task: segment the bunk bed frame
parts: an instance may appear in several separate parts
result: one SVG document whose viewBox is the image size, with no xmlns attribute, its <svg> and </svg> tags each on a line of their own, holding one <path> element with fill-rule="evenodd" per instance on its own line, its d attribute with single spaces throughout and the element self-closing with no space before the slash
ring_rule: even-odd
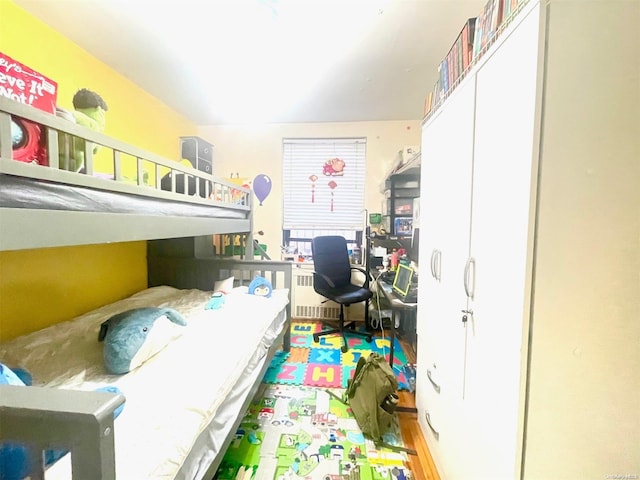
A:
<svg viewBox="0 0 640 480">
<path fill-rule="evenodd" d="M 215 280 L 234 276 L 237 284 L 247 285 L 256 274 L 268 278 L 275 288 L 287 288 L 291 296 L 292 266 L 290 262 L 224 259 L 214 254 L 213 234 L 241 234 L 248 245 L 252 245 L 252 198 L 250 190 L 111 138 L 28 106 L 0 97 L 0 251 L 131 241 L 148 240 L 148 286 L 168 285 L 177 288 L 211 290 Z M 37 459 L 50 444 L 66 448 L 71 452 L 72 478 L 115 479 L 114 426 L 113 413 L 125 400 L 123 396 L 108 393 L 0 385 L 0 442 L 7 439 L 25 443 Z M 45 132 L 48 166 L 26 164 L 12 159 L 11 121 L 14 116 L 40 124 Z M 248 406 L 256 392 L 273 355 L 281 346 L 287 352 L 290 347 L 290 302 L 286 309 L 286 321 L 276 341 L 271 345 L 257 377 L 220 451 L 203 478 L 212 478 Z M 59 155 L 60 139 L 84 139 L 85 162 L 82 173 L 66 170 L 70 154 Z M 113 170 L 109 179 L 96 175 L 93 153 L 93 143 L 110 152 Z M 122 175 L 127 161 L 135 162 L 136 179 L 133 183 Z M 57 195 L 77 192 L 60 204 L 48 200 L 47 193 L 52 191 Z M 183 190 L 188 191 L 187 180 L 195 180 L 196 194 L 181 193 L 176 177 L 183 179 Z M 162 172 L 172 172 L 171 191 L 161 190 Z M 87 205 L 74 201 L 94 194 L 100 197 Z M 31 479 L 44 479 L 44 469 L 40 464 Z M 151 185 L 144 183 L 144 170 L 153 172 Z M 200 193 L 201 178 L 208 186 L 204 196 Z M 112 205 L 108 210 L 103 209 L 103 202 Z"/>
<path fill-rule="evenodd" d="M 0 225 L 4 226 L 0 240 L 0 250 L 12 250 L 168 238 L 189 237 L 217 234 L 242 234 L 247 236 L 246 245 L 252 245 L 252 195 L 249 189 L 125 143 L 58 117 L 0 96 Z M 29 164 L 13 160 L 11 118 L 18 117 L 41 125 L 45 131 L 48 166 Z M 66 145 L 75 139 L 84 139 L 84 165 L 83 174 L 67 170 L 70 155 L 68 146 L 60 157 L 59 145 Z M 107 152 L 99 151 L 100 156 L 110 155 L 110 178 L 96 171 L 93 150 L 94 143 Z M 171 172 L 171 191 L 161 189 L 161 180 L 165 172 Z M 126 170 L 137 172 L 134 179 L 126 181 Z M 188 180 L 194 183 L 196 195 L 189 195 Z M 56 202 L 60 195 L 68 195 L 65 203 Z M 202 182 L 209 186 L 206 192 L 200 192 Z M 145 185 L 145 171 L 153 181 Z M 34 189 L 25 191 L 25 186 Z"/>
</svg>

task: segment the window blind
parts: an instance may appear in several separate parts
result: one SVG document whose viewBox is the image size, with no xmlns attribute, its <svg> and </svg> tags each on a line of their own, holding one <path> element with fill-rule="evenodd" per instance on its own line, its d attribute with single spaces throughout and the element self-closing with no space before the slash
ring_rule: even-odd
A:
<svg viewBox="0 0 640 480">
<path fill-rule="evenodd" d="M 343 138 L 341 139 L 283 139 L 283 230 L 311 229 L 362 230 L 364 223 L 364 197 L 366 158 L 366 138 Z"/>
</svg>

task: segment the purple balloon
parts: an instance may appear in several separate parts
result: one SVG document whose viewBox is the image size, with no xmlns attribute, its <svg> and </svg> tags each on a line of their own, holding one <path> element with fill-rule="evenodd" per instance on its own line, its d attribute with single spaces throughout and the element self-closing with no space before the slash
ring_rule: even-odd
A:
<svg viewBox="0 0 640 480">
<path fill-rule="evenodd" d="M 270 193 L 272 184 L 269 176 L 263 174 L 259 174 L 254 178 L 253 183 L 253 190 L 261 205 Z"/>
</svg>

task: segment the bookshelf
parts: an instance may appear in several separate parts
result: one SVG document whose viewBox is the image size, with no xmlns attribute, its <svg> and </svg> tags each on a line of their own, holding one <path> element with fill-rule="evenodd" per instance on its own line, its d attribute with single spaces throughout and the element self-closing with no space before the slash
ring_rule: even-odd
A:
<svg viewBox="0 0 640 480">
<path fill-rule="evenodd" d="M 457 87 L 466 76 L 479 62 L 487 51 L 502 34 L 530 0 L 489 0 L 477 17 L 469 18 L 464 24 L 446 56 L 440 63 L 438 67 L 439 76 L 434 86 L 425 99 L 424 114 L 425 121 L 434 113 Z"/>
<path fill-rule="evenodd" d="M 393 236 L 402 237 L 411 237 L 412 233 L 415 203 L 414 199 L 418 198 L 420 194 L 420 164 L 421 156 L 419 152 L 405 164 L 389 175 L 384 182 L 384 189 L 385 201 L 383 211 L 383 223 L 388 233 Z"/>
</svg>

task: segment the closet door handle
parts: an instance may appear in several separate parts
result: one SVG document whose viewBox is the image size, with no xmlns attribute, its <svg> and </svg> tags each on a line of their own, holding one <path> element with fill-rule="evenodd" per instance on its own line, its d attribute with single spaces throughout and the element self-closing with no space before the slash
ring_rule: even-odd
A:
<svg viewBox="0 0 640 480">
<path fill-rule="evenodd" d="M 471 273 L 470 277 L 471 279 L 470 285 L 471 283 L 470 294 L 470 299 L 474 299 L 475 294 L 476 278 L 476 263 L 475 258 L 471 257 L 470 262 L 470 266 Z"/>
<path fill-rule="evenodd" d="M 442 252 L 437 249 L 433 249 L 431 256 L 430 263 L 430 267 L 432 276 L 438 283 L 441 279 L 441 258 Z"/>
<path fill-rule="evenodd" d="M 434 263 L 435 254 L 436 250 L 434 249 L 433 248 L 430 258 L 430 269 L 432 277 L 434 277 L 435 279 Z"/>
<path fill-rule="evenodd" d="M 431 423 L 430 416 L 429 411 L 425 412 L 425 418 L 429 427 L 431 430 L 436 440 L 439 440 L 439 432 L 435 429 Z"/>
<path fill-rule="evenodd" d="M 468 298 L 474 299 L 475 289 L 475 273 L 476 269 L 475 260 L 473 257 L 469 257 L 466 263 L 464 273 L 464 286 L 465 292 Z"/>
<path fill-rule="evenodd" d="M 441 387 L 433 380 L 431 370 L 429 369 L 427 369 L 427 376 L 434 389 L 437 393 L 440 393 Z"/>
<path fill-rule="evenodd" d="M 430 262 L 430 266 L 431 274 L 433 278 L 437 279 L 436 275 L 435 266 L 435 261 L 437 254 L 438 250 L 437 249 L 433 249 L 431 255 Z"/>
</svg>

